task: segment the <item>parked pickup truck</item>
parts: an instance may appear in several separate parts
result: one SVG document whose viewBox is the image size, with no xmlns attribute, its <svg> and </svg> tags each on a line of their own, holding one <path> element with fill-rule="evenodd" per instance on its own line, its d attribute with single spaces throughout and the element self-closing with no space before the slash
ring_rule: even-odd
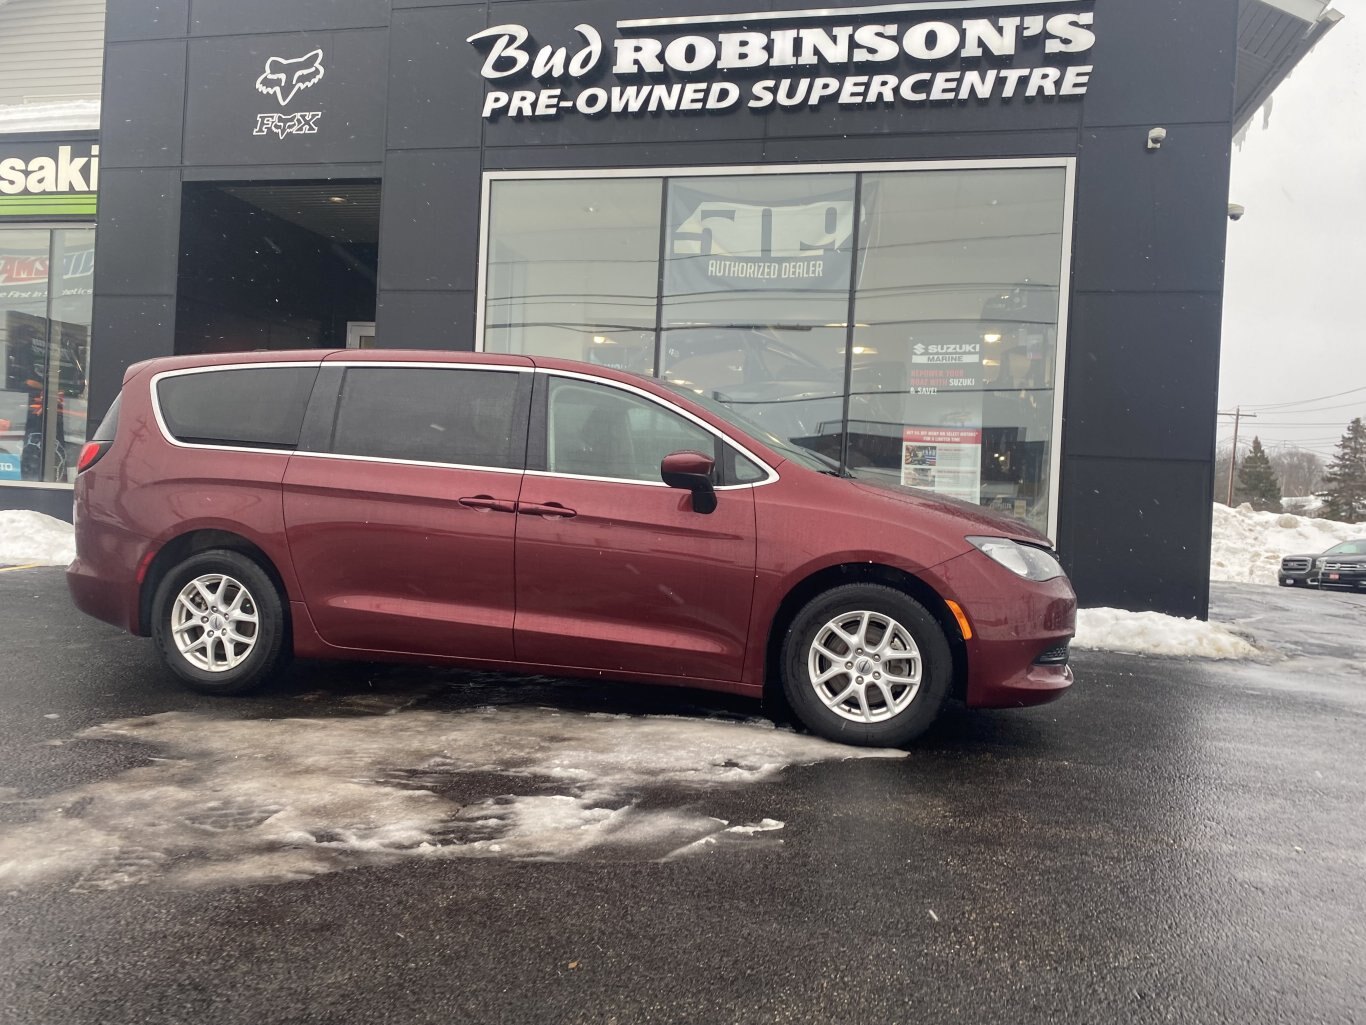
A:
<svg viewBox="0 0 1366 1025">
<path fill-rule="evenodd" d="M 1305 586 L 1331 588 L 1366 589 L 1366 539 L 1343 542 L 1318 555 L 1292 555 L 1282 558 L 1278 580 L 1282 586 Z"/>
</svg>

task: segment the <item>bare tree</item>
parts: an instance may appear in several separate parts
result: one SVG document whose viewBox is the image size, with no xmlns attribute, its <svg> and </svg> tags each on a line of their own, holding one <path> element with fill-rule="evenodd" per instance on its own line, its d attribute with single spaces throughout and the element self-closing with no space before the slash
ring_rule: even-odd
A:
<svg viewBox="0 0 1366 1025">
<path fill-rule="evenodd" d="M 1280 484 L 1282 494 L 1288 496 L 1310 496 L 1323 488 L 1324 461 L 1317 454 L 1292 445 L 1280 445 L 1269 451 L 1268 456 Z"/>
</svg>

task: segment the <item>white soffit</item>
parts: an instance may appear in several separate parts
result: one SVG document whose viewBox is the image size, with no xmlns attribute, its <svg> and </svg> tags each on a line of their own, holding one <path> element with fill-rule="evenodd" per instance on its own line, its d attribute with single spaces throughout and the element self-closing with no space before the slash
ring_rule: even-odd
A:
<svg viewBox="0 0 1366 1025">
<path fill-rule="evenodd" d="M 1332 0 L 1260 0 L 1267 5 L 1308 22 L 1316 22 L 1320 19 L 1331 4 Z"/>
<path fill-rule="evenodd" d="M 1239 9 L 1236 96 L 1234 131 L 1239 132 L 1268 100 L 1279 85 L 1310 52 L 1320 39 L 1342 19 L 1342 12 L 1330 9 L 1330 0 L 1240 0 Z"/>
</svg>

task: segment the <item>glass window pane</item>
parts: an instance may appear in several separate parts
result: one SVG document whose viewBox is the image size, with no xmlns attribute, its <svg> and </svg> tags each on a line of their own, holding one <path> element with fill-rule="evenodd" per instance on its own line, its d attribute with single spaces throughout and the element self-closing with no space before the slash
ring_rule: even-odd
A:
<svg viewBox="0 0 1366 1025">
<path fill-rule="evenodd" d="M 843 404 L 845 327 L 851 271 L 855 192 L 853 175 L 754 175 L 669 180 L 661 376 L 733 407 L 764 429 L 796 444 L 830 454 L 838 454 Z"/>
<path fill-rule="evenodd" d="M 0 397 L 0 480 L 45 480 L 44 410 L 48 375 L 48 338 L 47 309 L 50 248 L 50 233 L 46 230 L 0 228 L 0 349 L 3 353 L 4 379 Z"/>
<path fill-rule="evenodd" d="M 1056 371 L 1058 306 L 1064 222 L 1065 173 L 1060 168 L 867 173 L 862 190 L 864 228 L 859 254 L 850 410 L 850 466 L 855 472 L 974 501 L 1047 526 Z"/>
<path fill-rule="evenodd" d="M 76 457 L 85 439 L 94 230 L 87 228 L 49 230 L 0 227 L 0 361 L 5 375 L 0 383 L 0 479 L 65 483 L 74 479 Z"/>
<path fill-rule="evenodd" d="M 76 460 L 87 435 L 87 407 L 95 233 L 94 229 L 65 229 L 53 231 L 52 266 L 49 294 L 50 346 L 48 393 L 57 397 L 49 406 L 46 419 L 47 459 L 46 480 L 72 482 L 76 472 Z"/>
<path fill-rule="evenodd" d="M 634 481 L 661 481 L 660 466 L 666 454 L 689 449 L 715 455 L 716 438 L 692 422 L 652 402 L 637 397 L 619 389 L 551 377 L 547 411 L 547 467 L 550 472 Z"/>
<path fill-rule="evenodd" d="M 300 430 L 318 368 L 314 367 L 257 368 L 188 374 L 161 379 L 156 388 L 163 421 L 173 437 L 185 442 L 281 448 L 294 448 L 298 443 Z"/>
<path fill-rule="evenodd" d="M 658 275 L 661 189 L 660 179 L 496 181 L 491 187 L 484 341 L 485 351 L 556 356 L 647 374 L 653 373 Z"/>
<path fill-rule="evenodd" d="M 482 467 L 522 468 L 525 460 L 526 427 L 517 398 L 519 374 L 499 371 L 417 368 L 363 368 L 346 370 L 336 422 L 332 451 L 352 455 Z"/>
</svg>

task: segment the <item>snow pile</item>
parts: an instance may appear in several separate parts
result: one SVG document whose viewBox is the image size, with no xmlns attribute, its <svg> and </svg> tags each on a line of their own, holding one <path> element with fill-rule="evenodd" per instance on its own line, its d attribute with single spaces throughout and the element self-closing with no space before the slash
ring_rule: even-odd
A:
<svg viewBox="0 0 1366 1025">
<path fill-rule="evenodd" d="M 1277 585 L 1280 558 L 1294 554 L 1318 554 L 1343 541 L 1366 537 L 1366 524 L 1352 525 L 1324 519 L 1312 519 L 1287 513 L 1255 512 L 1247 503 L 1233 509 L 1216 503 L 1214 513 L 1210 578 L 1216 581 Z"/>
<path fill-rule="evenodd" d="M 1243 659 L 1257 655 L 1257 648 L 1224 626 L 1194 619 L 1184 619 L 1152 612 L 1132 612 L 1109 608 L 1078 609 L 1076 635 L 1073 643 L 1074 647 L 1157 655 L 1202 657 L 1213 659 Z"/>
<path fill-rule="evenodd" d="M 0 565 L 68 565 L 75 557 L 74 534 L 70 523 L 37 512 L 17 510 L 0 510 Z"/>
<path fill-rule="evenodd" d="M 1281 503 L 1283 511 L 1303 516 L 1313 516 L 1320 512 L 1325 503 L 1323 499 L 1315 494 L 1307 496 L 1287 496 L 1282 498 Z"/>
<path fill-rule="evenodd" d="M 0 890 L 54 882 L 94 891 L 155 882 L 183 888 L 297 880 L 344 869 L 414 858 L 499 858 L 547 860 L 606 857 L 663 860 L 736 846 L 773 845 L 785 822 L 769 817 L 732 822 L 704 810 L 723 790 L 773 779 L 785 766 L 857 758 L 905 758 L 904 751 L 852 748 L 759 724 L 664 716 L 607 715 L 515 706 L 478 708 L 455 713 L 415 710 L 346 717 L 239 720 L 176 712 L 123 720 L 83 731 L 78 739 L 152 745 L 156 756 L 117 777 L 30 799 L 0 793 Z"/>
</svg>

